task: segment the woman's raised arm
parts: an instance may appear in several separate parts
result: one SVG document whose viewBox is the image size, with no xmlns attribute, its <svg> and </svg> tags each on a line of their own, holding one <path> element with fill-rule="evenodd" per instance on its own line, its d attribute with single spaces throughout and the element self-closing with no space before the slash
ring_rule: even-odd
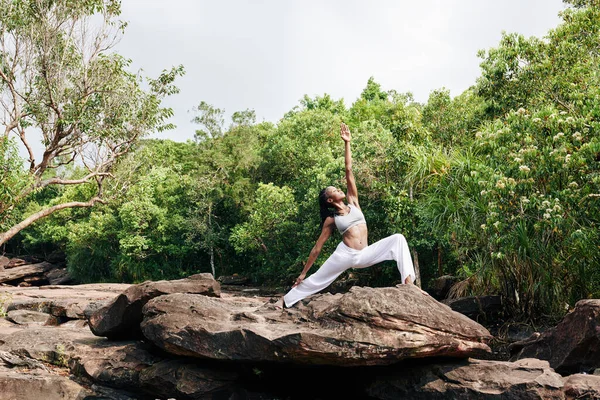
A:
<svg viewBox="0 0 600 400">
<path fill-rule="evenodd" d="M 348 203 L 352 204 L 360 209 L 358 198 L 358 194 L 354 176 L 352 170 L 352 159 L 350 142 L 351 140 L 351 136 L 350 131 L 347 125 L 341 122 L 341 128 L 340 137 L 344 140 L 345 144 L 345 170 L 347 186 L 347 194 L 346 194 Z"/>
</svg>

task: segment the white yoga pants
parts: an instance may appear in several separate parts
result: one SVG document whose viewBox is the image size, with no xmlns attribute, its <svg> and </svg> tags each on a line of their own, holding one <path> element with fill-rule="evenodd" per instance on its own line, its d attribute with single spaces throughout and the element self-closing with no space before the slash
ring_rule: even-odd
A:
<svg viewBox="0 0 600 400">
<path fill-rule="evenodd" d="M 290 307 L 299 301 L 326 288 L 343 272 L 350 268 L 365 268 L 387 260 L 396 260 L 403 284 L 409 274 L 413 282 L 416 278 L 413 264 L 407 242 L 404 236 L 400 234 L 394 234 L 375 243 L 361 250 L 353 249 L 340 242 L 335 251 L 316 272 L 305 279 L 297 286 L 291 289 L 284 297 L 286 307 Z"/>
</svg>

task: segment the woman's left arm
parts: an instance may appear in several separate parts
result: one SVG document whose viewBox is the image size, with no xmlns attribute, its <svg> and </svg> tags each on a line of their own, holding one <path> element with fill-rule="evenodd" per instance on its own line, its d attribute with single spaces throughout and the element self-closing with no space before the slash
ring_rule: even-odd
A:
<svg viewBox="0 0 600 400">
<path fill-rule="evenodd" d="M 347 199 L 348 203 L 352 204 L 360 209 L 358 198 L 358 194 L 354 176 L 352 170 L 352 159 L 350 141 L 351 143 L 351 135 L 348 126 L 342 122 L 341 127 L 341 132 L 340 134 L 345 143 L 345 170 L 347 186 Z"/>
</svg>

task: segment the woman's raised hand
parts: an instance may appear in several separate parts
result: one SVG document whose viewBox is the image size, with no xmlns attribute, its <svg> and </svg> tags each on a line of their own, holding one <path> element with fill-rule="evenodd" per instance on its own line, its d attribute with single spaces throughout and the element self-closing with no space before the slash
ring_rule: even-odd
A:
<svg viewBox="0 0 600 400">
<path fill-rule="evenodd" d="M 348 127 L 345 123 L 342 122 L 340 126 L 341 127 L 340 134 L 341 138 L 346 142 L 349 142 L 351 139 L 351 135 L 350 131 Z"/>
</svg>

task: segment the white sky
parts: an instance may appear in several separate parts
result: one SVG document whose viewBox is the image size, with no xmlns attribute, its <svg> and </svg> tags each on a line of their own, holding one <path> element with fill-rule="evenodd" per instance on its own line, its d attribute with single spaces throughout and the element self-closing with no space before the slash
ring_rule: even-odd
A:
<svg viewBox="0 0 600 400">
<path fill-rule="evenodd" d="M 164 69 L 183 63 L 187 74 L 176 82 L 182 91 L 164 103 L 174 109 L 177 129 L 152 136 L 180 141 L 191 139 L 197 126 L 190 122 L 194 114 L 190 110 L 202 100 L 226 111 L 227 124 L 233 111 L 255 109 L 258 119 L 276 122 L 306 94 L 310 96 L 329 94 L 335 99 L 343 98 L 348 107 L 355 101 L 371 76 L 386 90 L 414 93 L 416 101 L 425 102 L 432 90 L 446 86 L 454 97 L 473 84 L 480 74 L 477 50 L 498 46 L 502 31 L 540 37 L 559 24 L 558 12 L 565 8 L 561 0 L 305 0 L 170 0 L 122 0 L 122 19 L 130 23 L 116 51 L 133 61 L 133 69 L 142 69 L 145 75 L 155 77 Z"/>
<path fill-rule="evenodd" d="M 155 136 L 181 141 L 192 139 L 197 126 L 189 122 L 194 115 L 190 110 L 202 100 L 225 110 L 227 119 L 233 112 L 250 108 L 256 111 L 257 119 L 276 122 L 306 94 L 313 96 L 327 93 L 336 99 L 343 98 L 347 106 L 355 102 L 371 75 L 385 90 L 412 91 L 417 101 L 425 102 L 432 90 L 446 86 L 454 97 L 473 84 L 479 75 L 478 50 L 497 46 L 503 30 L 541 38 L 560 23 L 558 12 L 564 8 L 562 0 L 319 0 L 257 0 L 253 1 L 227 0 L 122 0 L 122 17 L 129 25 L 117 49 L 123 55 L 132 59 L 134 68 L 142 68 L 147 75 L 156 76 L 164 69 L 183 64 L 187 72 L 178 82 L 181 92 L 165 103 L 176 111 L 173 121 L 179 128 Z"/>
</svg>

